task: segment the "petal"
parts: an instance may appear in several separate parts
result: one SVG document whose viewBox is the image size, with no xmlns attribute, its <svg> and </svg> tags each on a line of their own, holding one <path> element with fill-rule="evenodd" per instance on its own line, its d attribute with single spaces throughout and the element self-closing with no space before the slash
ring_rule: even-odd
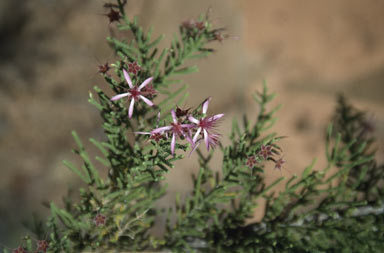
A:
<svg viewBox="0 0 384 253">
<path fill-rule="evenodd" d="M 167 126 L 163 127 L 157 128 L 151 131 L 151 133 L 161 133 L 172 129 L 172 126 Z"/>
<path fill-rule="evenodd" d="M 176 139 L 176 135 L 174 134 L 173 133 L 171 144 L 171 153 L 173 156 L 175 149 Z"/>
<path fill-rule="evenodd" d="M 113 101 L 115 101 L 124 97 L 131 95 L 129 92 L 128 93 L 124 93 L 113 96 L 110 100 Z"/>
<path fill-rule="evenodd" d="M 145 97 L 141 95 L 138 96 L 148 105 L 151 106 L 155 105 L 150 101 L 150 100 Z"/>
<path fill-rule="evenodd" d="M 189 157 L 192 153 L 192 152 L 196 150 L 201 141 L 201 139 L 196 143 L 195 144 L 191 152 L 190 151 Z"/>
<path fill-rule="evenodd" d="M 191 138 L 191 136 L 189 132 L 185 133 L 183 135 L 186 139 L 192 146 L 193 148 L 195 144 L 194 142 Z"/>
<path fill-rule="evenodd" d="M 208 133 L 205 129 L 203 130 L 204 136 L 204 142 L 205 140 L 207 150 L 209 151 L 209 137 Z"/>
<path fill-rule="evenodd" d="M 139 86 L 138 91 L 139 89 L 139 91 L 143 88 L 153 80 L 153 77 L 151 77 L 147 79 Z"/>
<path fill-rule="evenodd" d="M 212 98 L 213 97 L 208 97 L 203 103 L 202 110 L 203 114 L 206 114 L 208 109 L 209 103 Z"/>
<path fill-rule="evenodd" d="M 130 88 L 133 88 L 133 86 L 132 82 L 128 73 L 124 68 L 123 71 L 123 72 L 125 79 L 127 82 Z"/>
<path fill-rule="evenodd" d="M 151 133 L 149 132 L 134 132 L 134 134 L 138 134 L 151 135 Z"/>
<path fill-rule="evenodd" d="M 177 120 L 176 114 L 174 110 L 172 108 L 171 112 L 173 120 L 173 121 L 176 125 L 178 123 Z"/>
<path fill-rule="evenodd" d="M 192 116 L 189 116 L 188 118 L 190 122 L 194 123 L 198 125 L 198 124 L 201 122 Z"/>
<path fill-rule="evenodd" d="M 196 126 L 192 124 L 181 124 L 179 125 L 183 128 L 187 128 L 190 129 L 191 128 L 195 128 Z"/>
<path fill-rule="evenodd" d="M 129 108 L 129 115 L 128 113 L 129 117 L 130 118 L 131 118 L 133 113 L 134 105 L 134 101 L 135 101 L 132 97 L 131 102 Z"/>
<path fill-rule="evenodd" d="M 201 127 L 199 127 L 193 138 L 193 140 L 195 143 L 201 131 Z"/>
<path fill-rule="evenodd" d="M 223 114 L 218 114 L 213 116 L 207 119 L 210 121 L 216 121 L 223 117 L 225 115 Z"/>
</svg>

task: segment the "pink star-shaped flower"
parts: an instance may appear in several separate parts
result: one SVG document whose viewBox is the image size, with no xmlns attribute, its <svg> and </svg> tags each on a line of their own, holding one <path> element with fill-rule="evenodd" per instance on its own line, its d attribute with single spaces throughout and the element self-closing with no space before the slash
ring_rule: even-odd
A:
<svg viewBox="0 0 384 253">
<path fill-rule="evenodd" d="M 194 147 L 194 143 L 191 139 L 188 133 L 188 129 L 189 129 L 195 126 L 192 124 L 182 124 L 178 122 L 176 114 L 174 110 L 172 108 L 171 112 L 173 121 L 171 125 L 158 128 L 155 129 L 151 131 L 151 135 L 157 134 L 161 134 L 165 132 L 171 132 L 172 134 L 171 149 L 171 153 L 173 156 L 175 149 L 176 141 L 176 137 L 181 137 L 181 136 L 185 137 Z"/>
<path fill-rule="evenodd" d="M 111 101 L 115 101 L 124 97 L 129 96 L 131 99 L 128 116 L 131 118 L 133 113 L 134 105 L 135 100 L 139 100 L 140 99 L 150 106 L 154 105 L 151 101 L 142 95 L 143 94 L 141 90 L 153 80 L 153 76 L 147 79 L 138 87 L 133 85 L 128 73 L 124 68 L 123 70 L 124 76 L 130 88 L 128 92 L 116 95 L 111 98 Z"/>
<path fill-rule="evenodd" d="M 188 117 L 189 121 L 195 124 L 195 127 L 197 127 L 197 130 L 193 138 L 193 143 L 194 141 L 195 145 L 201 132 L 203 134 L 204 140 L 205 141 L 207 150 L 211 147 L 213 148 L 217 145 L 219 141 L 218 139 L 220 135 L 216 132 L 212 132 L 216 126 L 218 120 L 222 118 L 225 114 L 218 114 L 210 117 L 206 117 L 205 114 L 206 115 L 211 97 L 208 97 L 203 103 L 202 109 L 202 113 L 204 114 L 204 117 L 199 120 L 191 116 Z"/>
</svg>

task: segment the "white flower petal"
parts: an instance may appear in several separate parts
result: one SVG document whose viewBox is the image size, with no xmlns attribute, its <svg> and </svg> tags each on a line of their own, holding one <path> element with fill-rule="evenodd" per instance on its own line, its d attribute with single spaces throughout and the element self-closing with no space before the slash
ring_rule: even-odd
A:
<svg viewBox="0 0 384 253">
<path fill-rule="evenodd" d="M 173 121 L 176 125 L 178 123 L 175 111 L 172 109 L 171 112 L 173 120 Z"/>
<path fill-rule="evenodd" d="M 138 91 L 139 89 L 139 91 L 143 88 L 153 80 L 153 77 L 151 77 L 147 79 L 139 86 Z"/>
<path fill-rule="evenodd" d="M 110 100 L 113 101 L 115 101 L 124 97 L 131 95 L 128 91 L 127 93 L 124 93 L 113 96 Z"/>
<path fill-rule="evenodd" d="M 131 101 L 129 108 L 129 113 L 128 114 L 129 118 L 131 118 L 133 113 L 134 105 L 135 100 L 132 98 Z"/>
<path fill-rule="evenodd" d="M 218 114 L 213 116 L 207 119 L 210 121 L 214 121 L 218 120 L 224 116 L 224 114 Z"/>
<path fill-rule="evenodd" d="M 151 133 L 149 132 L 134 132 L 134 134 L 138 134 L 151 135 Z"/>
<path fill-rule="evenodd" d="M 172 129 L 172 126 L 167 126 L 163 127 L 157 128 L 151 131 L 151 133 L 161 133 Z"/>
<path fill-rule="evenodd" d="M 204 136 L 204 142 L 205 140 L 207 150 L 209 151 L 209 138 L 208 133 L 205 129 L 203 130 Z"/>
<path fill-rule="evenodd" d="M 201 127 L 200 126 L 197 130 L 197 132 L 195 134 L 193 138 L 193 142 L 197 142 L 196 141 L 201 131 Z"/>
<path fill-rule="evenodd" d="M 189 153 L 189 157 L 192 153 L 192 152 L 196 150 L 201 141 L 201 139 L 196 143 L 195 142 L 195 146 L 194 144 L 192 151 Z"/>
<path fill-rule="evenodd" d="M 190 122 L 194 123 L 198 125 L 198 124 L 201 122 L 192 116 L 189 116 L 188 118 Z"/>
<path fill-rule="evenodd" d="M 203 103 L 202 110 L 203 114 L 206 114 L 207 112 L 210 101 L 212 98 L 213 97 L 208 97 Z"/>
<path fill-rule="evenodd" d="M 144 102 L 150 106 L 153 106 L 154 105 L 150 100 L 145 97 L 141 95 L 138 96 L 144 101 Z"/>
<path fill-rule="evenodd" d="M 176 141 L 176 134 L 173 134 L 171 144 L 171 150 L 172 156 L 174 154 Z"/>
<path fill-rule="evenodd" d="M 125 79 L 127 82 L 130 88 L 133 88 L 133 86 L 132 82 L 128 73 L 124 68 L 123 71 L 123 72 Z"/>
</svg>

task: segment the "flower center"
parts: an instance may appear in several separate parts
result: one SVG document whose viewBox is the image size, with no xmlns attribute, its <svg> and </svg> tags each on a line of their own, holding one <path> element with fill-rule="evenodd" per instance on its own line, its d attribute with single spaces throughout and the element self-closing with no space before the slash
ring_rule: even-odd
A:
<svg viewBox="0 0 384 253">
<path fill-rule="evenodd" d="M 202 129 L 207 129 L 211 128 L 213 124 L 212 125 L 212 121 L 207 120 L 207 118 L 202 118 L 199 123 L 199 127 L 204 128 Z"/>
<path fill-rule="evenodd" d="M 139 88 L 135 87 L 129 90 L 130 94 L 131 92 L 131 96 L 133 99 L 137 99 L 140 94 L 141 96 L 141 92 L 137 89 Z"/>
<path fill-rule="evenodd" d="M 180 136 L 184 133 L 183 132 L 181 125 L 178 123 L 171 123 L 172 127 L 173 127 L 172 130 L 174 133 Z"/>
</svg>

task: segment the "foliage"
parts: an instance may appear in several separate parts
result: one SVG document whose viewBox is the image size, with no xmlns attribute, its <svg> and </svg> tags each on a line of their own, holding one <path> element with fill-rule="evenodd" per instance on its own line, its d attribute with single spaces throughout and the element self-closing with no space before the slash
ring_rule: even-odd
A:
<svg viewBox="0 0 384 253">
<path fill-rule="evenodd" d="M 174 162 L 185 157 L 181 154 L 173 154 L 170 146 L 172 142 L 166 130 L 155 133 L 151 130 L 172 120 L 171 126 L 178 124 L 187 124 L 191 116 L 217 124 L 205 116 L 209 99 L 193 110 L 183 110 L 178 107 L 188 96 L 186 85 L 174 77 L 197 71 L 197 66 L 188 66 L 187 60 L 209 56 L 215 50 L 208 45 L 227 37 L 223 28 L 213 28 L 208 14 L 200 16 L 198 20 L 188 20 L 179 25 L 180 33 L 173 38 L 169 48 L 159 49 L 158 45 L 164 36 L 151 39 L 152 29 L 146 32 L 139 26 L 137 18 L 130 20 L 123 9 L 126 1 L 118 0 L 116 4 L 107 4 L 109 22 L 116 22 L 118 30 L 131 32 L 133 40 L 121 40 L 111 37 L 106 38 L 119 59 L 112 64 L 100 65 L 99 70 L 114 93 L 121 94 L 130 90 L 131 103 L 136 102 L 132 118 L 128 117 L 128 109 L 123 99 L 113 100 L 100 88 L 94 87 L 95 95 L 91 92 L 88 101 L 98 109 L 103 120 L 102 126 L 106 136 L 105 140 L 89 139 L 101 152 L 92 160 L 76 132 L 72 133 L 78 148 L 73 152 L 82 158 L 83 166 L 79 169 L 67 160 L 63 163 L 84 181 L 85 187 L 80 189 L 80 202 L 64 197 L 64 207 L 60 208 L 54 203 L 50 204 L 51 215 L 45 223 L 36 219 L 31 229 L 36 236 L 25 236 L 17 252 L 70 252 L 115 250 L 120 251 L 141 251 L 146 250 L 184 252 L 379 252 L 384 246 L 383 237 L 384 230 L 383 181 L 384 165 L 377 165 L 374 159 L 373 140 L 369 132 L 370 128 L 365 113 L 356 110 L 340 97 L 334 118 L 326 133 L 326 150 L 327 166 L 320 170 L 314 170 L 315 160 L 298 176 L 293 176 L 286 181 L 284 191 L 272 192 L 273 187 L 283 181 L 282 177 L 268 185 L 264 181 L 267 163 L 275 164 L 275 168 L 281 169 L 284 162 L 279 142 L 284 137 L 274 133 L 266 133 L 276 121 L 275 113 L 280 107 L 269 110 L 269 104 L 275 97 L 264 84 L 262 91 L 253 95 L 257 106 L 257 118 L 253 125 L 244 114 L 242 126 L 234 119 L 229 146 L 224 146 L 217 141 L 220 134 L 211 132 L 210 126 L 206 128 L 212 139 L 212 146 L 218 145 L 223 155 L 221 169 L 213 168 L 210 163 L 214 150 L 204 154 L 197 146 L 198 131 L 192 141 L 192 126 L 187 127 L 176 136 L 189 142 L 183 144 L 178 141 L 174 146 L 179 153 L 190 148 L 198 154 L 199 170 L 193 177 L 193 192 L 183 200 L 178 196 L 173 207 L 169 207 L 166 231 L 162 237 L 156 237 L 150 233 L 157 216 L 165 214 L 154 208 L 154 203 L 166 193 L 166 185 L 161 183 Z M 141 83 L 151 77 L 153 87 L 146 86 L 141 93 L 152 99 L 163 99 L 154 106 L 149 106 L 133 98 L 130 82 Z M 249 224 L 247 220 L 251 218 L 260 199 L 266 199 L 265 214 L 261 221 Z M 100 175 L 106 168 L 109 175 Z M 129 76 L 125 76 L 122 70 L 128 70 Z M 200 141 L 206 141 L 205 132 Z M 42 241 L 49 244 L 43 249 Z M 110 68 L 114 70 L 114 74 L 109 74 Z"/>
</svg>

